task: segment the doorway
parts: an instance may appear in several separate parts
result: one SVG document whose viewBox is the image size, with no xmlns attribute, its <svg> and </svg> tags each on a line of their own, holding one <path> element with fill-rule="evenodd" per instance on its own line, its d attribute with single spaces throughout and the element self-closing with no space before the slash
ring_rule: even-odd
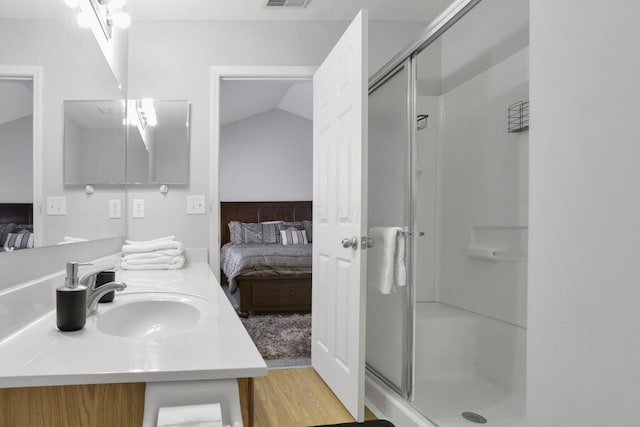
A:
<svg viewBox="0 0 640 427">
<path fill-rule="evenodd" d="M 220 189 L 221 176 L 220 171 L 220 162 L 221 130 L 224 118 L 221 114 L 222 85 L 224 81 L 232 82 L 271 81 L 275 82 L 280 81 L 298 82 L 310 81 L 317 67 L 300 67 L 296 66 L 284 67 L 260 66 L 248 66 L 246 67 L 212 67 L 212 138 L 210 150 L 210 163 L 213 171 L 210 178 L 211 219 L 214 224 L 220 224 L 220 202 L 222 201 Z M 209 255 L 209 262 L 214 272 L 219 275 L 221 230 L 215 227 L 211 227 L 209 243 L 210 250 Z"/>
<path fill-rule="evenodd" d="M 216 113 L 218 120 L 217 162 L 218 198 L 212 203 L 220 208 L 219 233 L 220 281 L 226 294 L 269 367 L 309 366 L 311 362 L 311 287 L 312 241 L 313 157 L 313 86 L 310 78 L 263 75 L 253 75 L 245 78 L 224 76 L 220 79 Z M 304 232 L 304 241 L 287 242 L 280 231 L 291 228 Z M 242 229 L 242 241 L 237 240 Z"/>
</svg>

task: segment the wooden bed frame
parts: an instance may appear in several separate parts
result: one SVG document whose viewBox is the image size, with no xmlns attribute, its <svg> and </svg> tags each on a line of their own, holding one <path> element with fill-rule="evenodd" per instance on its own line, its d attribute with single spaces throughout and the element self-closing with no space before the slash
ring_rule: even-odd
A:
<svg viewBox="0 0 640 427">
<path fill-rule="evenodd" d="M 0 224 L 8 224 L 12 223 L 17 224 L 33 224 L 33 204 L 29 203 L 0 203 Z M 4 242 L 0 240 L 0 252 L 4 252 L 6 250 L 3 248 Z"/>
<path fill-rule="evenodd" d="M 0 224 L 7 224 L 11 223 L 20 224 L 33 224 L 33 205 L 30 203 L 0 203 Z"/>
<path fill-rule="evenodd" d="M 240 308 L 238 314 L 244 317 L 248 316 L 250 311 L 261 312 L 286 311 L 311 311 L 311 273 L 292 276 L 237 276 L 236 280 L 240 294 Z M 230 233 L 228 225 L 229 221 L 237 221 L 253 223 L 277 220 L 290 221 L 312 220 L 312 201 L 294 201 L 292 202 L 220 202 L 220 214 L 221 246 L 230 241 Z M 227 278 L 222 271 L 221 276 L 225 282 Z"/>
</svg>

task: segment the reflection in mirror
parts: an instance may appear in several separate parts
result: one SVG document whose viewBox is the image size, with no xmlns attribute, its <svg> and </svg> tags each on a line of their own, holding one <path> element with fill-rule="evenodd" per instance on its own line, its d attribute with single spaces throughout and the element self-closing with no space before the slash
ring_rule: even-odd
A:
<svg viewBox="0 0 640 427">
<path fill-rule="evenodd" d="M 6 185 L 0 185 L 0 252 L 15 249 L 21 249 L 33 247 L 34 242 L 33 229 L 33 169 L 32 165 L 33 149 L 33 82 L 31 78 L 25 78 L 14 76 L 0 76 L 0 159 L 6 160 L 0 170 L 0 181 Z"/>
<path fill-rule="evenodd" d="M 107 100 L 103 101 L 64 101 L 64 148 L 65 164 L 64 173 L 65 185 L 106 184 L 125 184 L 125 147 L 124 132 L 125 104 L 123 100 Z"/>
<path fill-rule="evenodd" d="M 100 239 L 126 235 L 125 185 L 96 187 L 94 194 L 86 194 L 83 186 L 66 185 L 63 121 L 64 99 L 120 99 L 124 96 L 92 32 L 78 27 L 75 19 L 76 11 L 69 9 L 63 1 L 31 0 L 27 2 L 13 2 L 11 8 L 16 19 L 0 19 L 0 40 L 11 40 L 11 43 L 0 43 L 0 76 L 32 75 L 33 91 L 30 100 L 33 106 L 32 155 L 0 154 L 3 164 L 1 172 L 13 171 L 9 177 L 1 176 L 0 193 L 26 188 L 18 191 L 32 198 L 14 201 L 33 204 L 34 246 L 53 245 L 65 240 L 66 236 L 87 239 Z M 14 97 L 1 95 L 0 100 L 0 111 L 19 102 Z M 108 208 L 113 201 L 122 205 L 122 214 L 117 216 Z M 62 209 L 48 209 L 52 197 L 57 201 L 62 201 Z M 0 225 L 9 214 L 0 212 Z M 0 200 L 0 204 L 15 200 Z M 0 144 L 5 149 L 3 140 Z"/>
<path fill-rule="evenodd" d="M 149 182 L 149 144 L 152 137 L 153 127 L 144 123 L 144 117 L 138 112 L 137 101 L 133 100 L 128 100 L 127 117 L 127 151 L 126 174 L 128 184 L 145 184 Z"/>
<path fill-rule="evenodd" d="M 128 100 L 128 107 L 127 182 L 131 184 L 148 184 L 152 183 L 167 184 L 187 184 L 189 176 L 189 101 L 154 100 L 144 99 L 142 100 Z"/>
</svg>

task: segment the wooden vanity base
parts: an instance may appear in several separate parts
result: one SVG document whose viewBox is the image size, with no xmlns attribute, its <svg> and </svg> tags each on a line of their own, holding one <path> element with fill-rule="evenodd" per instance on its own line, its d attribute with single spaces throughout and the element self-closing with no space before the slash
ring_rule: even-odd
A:
<svg viewBox="0 0 640 427">
<path fill-rule="evenodd" d="M 71 426 L 94 427 L 140 427 L 143 421 L 145 393 L 145 383 L 120 383 L 118 384 L 103 384 L 33 387 L 0 389 L 0 426 L 23 427 L 67 427 Z M 253 426 L 253 378 L 238 380 L 240 397 L 245 425 L 249 427 Z"/>
<path fill-rule="evenodd" d="M 144 407 L 145 383 L 125 383 L 123 384 L 99 384 L 16 388 L 0 389 L 0 425 L 16 427 L 58 427 L 72 426 L 95 427 L 119 426 L 126 427 L 138 427 L 142 425 Z"/>
</svg>

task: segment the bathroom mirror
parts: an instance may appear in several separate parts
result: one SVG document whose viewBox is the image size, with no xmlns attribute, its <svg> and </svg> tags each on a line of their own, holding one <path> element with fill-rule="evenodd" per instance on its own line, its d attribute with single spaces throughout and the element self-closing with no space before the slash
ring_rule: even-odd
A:
<svg viewBox="0 0 640 427">
<path fill-rule="evenodd" d="M 0 74 L 11 77 L 25 69 L 35 69 L 38 74 L 31 87 L 26 87 L 27 82 L 20 83 L 15 93 L 28 92 L 35 126 L 33 134 L 25 143 L 33 150 L 33 155 L 22 156 L 11 155 L 1 157 L 15 171 L 29 170 L 33 181 L 30 185 L 18 173 L 0 181 L 0 187 L 16 189 L 19 182 L 25 185 L 26 190 L 19 193 L 25 197 L 0 200 L 0 205 L 15 204 L 29 205 L 34 229 L 35 246 L 55 245 L 65 240 L 65 236 L 91 240 L 126 235 L 125 187 L 121 184 L 104 188 L 96 187 L 93 194 L 88 194 L 82 185 L 65 185 L 64 112 L 64 100 L 122 99 L 124 95 L 91 30 L 78 27 L 75 19 L 77 11 L 70 9 L 63 1 L 35 0 L 23 6 L 19 2 L 12 6 L 14 19 L 0 19 L 0 37 L 12 43 L 0 43 Z M 13 97 L 1 96 L 0 111 L 19 106 Z M 121 206 L 121 216 L 109 210 L 111 201 Z M 0 225 L 5 219 L 10 223 L 16 223 L 8 214 L 0 212 Z M 53 197 L 56 204 L 52 209 L 47 203 Z M 21 115 L 15 115 L 14 123 Z"/>
<path fill-rule="evenodd" d="M 64 185 L 76 185 L 125 184 L 125 134 L 124 130 L 125 100 L 85 100 L 73 101 L 65 100 L 64 106 Z"/>
<path fill-rule="evenodd" d="M 189 176 L 189 132 L 190 106 L 188 101 L 180 100 L 162 100 L 141 99 L 128 101 L 127 184 L 188 184 Z"/>
</svg>

